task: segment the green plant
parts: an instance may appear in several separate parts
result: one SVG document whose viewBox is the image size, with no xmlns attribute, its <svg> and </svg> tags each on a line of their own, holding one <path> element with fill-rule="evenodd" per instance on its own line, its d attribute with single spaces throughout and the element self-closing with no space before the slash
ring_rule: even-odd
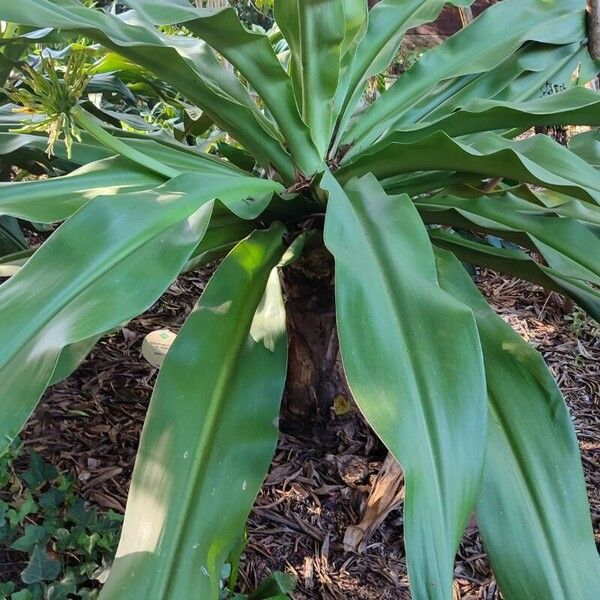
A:
<svg viewBox="0 0 600 600">
<path fill-rule="evenodd" d="M 0 458 L 0 547 L 4 548 L 3 555 L 8 559 L 2 566 L 14 571 L 13 576 L 7 578 L 4 572 L 0 586 L 0 597 L 13 600 L 32 600 L 44 598 L 65 599 L 74 594 L 83 599 L 97 598 L 101 582 L 105 580 L 116 550 L 123 516 L 110 511 L 106 514 L 99 513 L 96 509 L 87 507 L 82 499 L 75 494 L 73 481 L 47 463 L 34 451 L 26 452 L 16 443 Z M 24 456 L 28 457 L 28 466 L 24 464 Z"/>
<path fill-rule="evenodd" d="M 338 330 L 345 373 L 356 402 L 377 434 L 401 463 L 406 473 L 405 542 L 413 598 L 450 599 L 454 554 L 473 509 L 505 599 L 594 599 L 600 596 L 599 562 L 592 531 L 577 443 L 563 398 L 539 355 L 492 312 L 457 259 L 524 277 L 570 297 L 597 319 L 599 314 L 600 139 L 596 131 L 575 138 L 568 149 L 545 137 L 519 138 L 530 127 L 547 124 L 600 125 L 600 95 L 579 86 L 599 71 L 586 50 L 585 0 L 503 0 L 445 43 L 427 52 L 371 105 L 364 104 L 365 84 L 393 61 L 405 31 L 438 16 L 444 0 L 382 0 L 368 13 L 365 0 L 275 0 L 273 13 L 280 30 L 267 35 L 244 29 L 233 10 L 197 9 L 185 0 L 127 0 L 133 11 L 118 15 L 83 7 L 77 0 L 0 0 L 0 19 L 91 38 L 109 51 L 102 65 L 132 82 L 139 76 L 198 112 L 186 111 L 182 141 L 211 129 L 228 133 L 216 157 L 168 136 L 121 129 L 108 114 L 100 121 L 81 102 L 70 109 L 83 141 L 73 143 L 70 174 L 42 181 L 1 185 L 0 212 L 15 217 L 45 223 L 65 221 L 16 276 L 0 287 L 0 424 L 7 441 L 17 435 L 47 384 L 67 376 L 103 333 L 147 309 L 181 271 L 227 253 L 165 360 L 152 398 L 135 467 L 120 546 L 101 598 L 218 598 L 223 565 L 236 544 L 273 453 L 287 365 L 286 308 L 278 273 L 319 247 L 321 238 L 334 258 Z M 49 141 L 41 134 L 16 134 L 8 117 L 0 127 L 0 151 L 40 152 Z M 192 36 L 169 35 L 158 26 L 181 24 Z M 56 161 L 68 159 L 64 141 L 55 144 Z M 548 83 L 566 87 L 559 94 L 543 95 Z M 274 52 L 283 35 L 288 49 Z M 488 244 L 493 237 L 517 244 Z"/>
</svg>

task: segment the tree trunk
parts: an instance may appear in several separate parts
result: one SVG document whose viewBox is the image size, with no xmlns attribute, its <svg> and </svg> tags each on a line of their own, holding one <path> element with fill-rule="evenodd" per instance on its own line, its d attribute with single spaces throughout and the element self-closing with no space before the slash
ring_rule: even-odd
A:
<svg viewBox="0 0 600 600">
<path fill-rule="evenodd" d="M 334 272 L 333 256 L 321 245 L 304 253 L 304 257 L 284 270 L 284 290 L 288 315 L 289 348 L 288 373 L 282 408 L 280 428 L 286 433 L 324 445 L 335 444 L 335 433 L 328 429 L 334 399 L 340 395 L 349 401 L 350 397 L 341 364 L 335 321 Z"/>
</svg>

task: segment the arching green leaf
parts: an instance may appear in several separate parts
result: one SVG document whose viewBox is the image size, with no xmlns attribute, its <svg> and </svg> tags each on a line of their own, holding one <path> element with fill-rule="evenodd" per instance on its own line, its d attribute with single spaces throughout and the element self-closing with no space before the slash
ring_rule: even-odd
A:
<svg viewBox="0 0 600 600">
<path fill-rule="evenodd" d="M 18 4 L 0 3 L 0 19 L 35 26 L 43 26 L 89 35 L 106 47 L 145 67 L 159 77 L 169 82 L 186 97 L 207 112 L 214 121 L 237 138 L 243 145 L 253 152 L 258 160 L 265 165 L 272 164 L 285 176 L 294 181 L 294 169 L 292 161 L 282 148 L 267 120 L 256 107 L 252 99 L 233 75 L 224 70 L 213 55 L 200 41 L 185 37 L 166 36 L 141 19 L 126 22 L 121 17 L 85 7 L 76 0 L 20 0 Z"/>
<path fill-rule="evenodd" d="M 331 175 L 326 175 L 322 185 L 329 193 L 324 241 L 336 260 L 336 310 L 342 360 L 352 394 L 370 424 L 404 469 L 406 481 L 404 532 L 412 597 L 416 600 L 451 599 L 454 557 L 478 490 L 485 443 L 486 395 L 482 357 L 474 319 L 470 310 L 438 287 L 433 251 L 424 226 L 408 196 L 388 197 L 372 176 L 349 182 L 344 191 Z M 455 376 L 458 363 L 461 367 L 460 377 Z"/>
<path fill-rule="evenodd" d="M 127 4 L 155 24 L 184 23 L 189 30 L 212 46 L 239 70 L 261 97 L 285 137 L 295 161 L 306 174 L 310 175 L 316 171 L 321 161 L 312 143 L 307 127 L 301 119 L 295 99 L 291 80 L 279 61 L 267 36 L 261 33 L 248 31 L 242 24 L 232 8 L 218 10 L 195 8 L 186 0 L 170 0 L 157 3 L 152 0 L 126 0 Z"/>
<path fill-rule="evenodd" d="M 483 196 L 475 192 L 465 197 L 443 193 L 433 198 L 416 200 L 416 205 L 422 217 L 426 223 L 444 224 L 491 233 L 535 250 L 545 258 L 547 265 L 566 275 L 600 285 L 600 227 L 587 224 L 571 218 L 560 217 L 551 209 L 544 209 L 508 193 Z"/>
<path fill-rule="evenodd" d="M 582 159 L 547 136 L 540 135 L 518 141 L 509 140 L 493 133 L 477 134 L 467 139 L 455 140 L 440 131 L 424 139 L 409 143 L 396 142 L 393 133 L 385 143 L 377 144 L 367 153 L 353 161 L 348 161 L 336 175 L 342 181 L 371 172 L 379 178 L 388 178 L 403 173 L 434 170 L 459 171 L 478 174 L 483 178 L 496 176 L 519 182 L 531 183 L 559 191 L 576 198 L 600 204 L 600 174 Z"/>
<path fill-rule="evenodd" d="M 0 327 L 5 337 L 0 353 L 0 411 L 5 416 L 0 423 L 0 449 L 6 446 L 20 430 L 50 380 L 59 354 L 64 347 L 102 333 L 142 312 L 157 299 L 181 270 L 206 230 L 211 215 L 213 198 L 218 197 L 241 203 L 247 194 L 263 193 L 276 188 L 272 182 L 249 177 L 207 178 L 189 174 L 179 177 L 156 189 L 112 197 L 100 197 L 90 202 L 62 225 L 16 275 L 0 286 Z"/>
<path fill-rule="evenodd" d="M 291 55 L 291 74 L 294 80 L 294 89 L 303 119 L 309 126 L 312 138 L 321 156 L 326 155 L 334 125 L 334 101 L 339 83 L 342 46 L 346 37 L 346 27 L 343 0 L 275 0 L 274 5 L 275 18 L 290 47 Z"/>
<path fill-rule="evenodd" d="M 473 309 L 483 349 L 490 407 L 485 468 L 477 506 L 478 523 L 504 598 L 508 600 L 563 600 L 567 598 L 594 600 L 600 595 L 600 561 L 594 541 L 578 445 L 566 404 L 542 357 L 515 332 L 489 307 L 457 260 L 448 252 L 437 252 L 438 275 L 441 287 Z"/>
<path fill-rule="evenodd" d="M 429 232 L 432 242 L 438 247 L 449 250 L 463 261 L 475 265 L 488 267 L 501 272 L 533 282 L 545 288 L 570 297 L 592 317 L 600 323 L 600 291 L 584 281 L 568 276 L 535 261 L 521 249 L 499 248 L 440 229 Z"/>
<path fill-rule="evenodd" d="M 509 102 L 477 99 L 469 102 L 458 110 L 439 120 L 431 122 L 427 117 L 420 124 L 400 128 L 394 139 L 407 142 L 423 138 L 437 131 L 442 131 L 451 137 L 455 137 L 483 131 L 518 128 L 523 129 L 545 125 L 600 125 L 600 93 L 581 87 L 576 87 L 561 93 L 552 94 L 539 99 L 522 102 Z"/>
<path fill-rule="evenodd" d="M 515 52 L 528 40 L 558 45 L 563 45 L 584 41 L 587 36 L 585 21 L 586 0 L 505 0 L 492 6 L 481 14 L 470 26 L 463 29 L 443 43 L 429 51 L 402 76 L 400 80 L 381 96 L 344 136 L 341 143 L 354 144 L 353 153 L 357 154 L 366 149 L 405 112 L 442 81 L 464 75 L 481 73 L 494 68 Z"/>
<path fill-rule="evenodd" d="M 236 246 L 216 271 L 166 357 L 149 408 L 134 472 L 120 545 L 108 580 L 101 594 L 102 600 L 145 599 L 168 600 L 193 596 L 205 600 L 219 600 L 221 571 L 231 549 L 236 544 L 274 453 L 278 436 L 277 419 L 286 375 L 287 349 L 284 307 L 276 267 L 285 250 L 282 243 L 283 227 L 275 224 L 270 230 L 256 232 Z"/>
</svg>

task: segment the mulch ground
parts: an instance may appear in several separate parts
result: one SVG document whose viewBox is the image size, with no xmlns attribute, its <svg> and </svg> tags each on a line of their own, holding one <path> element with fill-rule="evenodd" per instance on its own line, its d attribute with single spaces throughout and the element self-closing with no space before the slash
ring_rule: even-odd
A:
<svg viewBox="0 0 600 600">
<path fill-rule="evenodd" d="M 273 570 L 286 570 L 299 578 L 294 600 L 318 599 L 399 600 L 410 599 L 402 539 L 403 523 L 401 510 L 394 511 L 371 540 L 367 550 L 360 555 L 345 552 L 342 544 L 345 528 L 359 521 L 360 510 L 386 453 L 359 415 L 353 412 L 340 418 L 332 414 L 332 424 L 339 443 L 335 449 L 322 450 L 282 435 L 273 463 L 248 524 L 248 544 L 241 566 L 241 586 L 247 590 Z M 152 330 L 167 327 L 177 332 L 204 287 L 206 272 L 180 278 L 150 310 L 123 329 L 102 340 L 74 376 L 50 390 L 33 415 L 23 435 L 24 442 L 43 454 L 49 461 L 72 474 L 85 498 L 101 507 L 123 511 L 140 432 L 157 371 L 141 358 L 140 350 L 143 337 Z M 484 271 L 479 272 L 479 286 L 503 318 L 544 354 L 568 401 L 581 446 L 597 541 L 600 537 L 600 339 L 598 326 L 577 311 L 565 316 L 560 298 L 529 284 Z M 489 600 L 501 598 L 476 530 L 466 535 L 456 560 L 455 598 Z"/>
</svg>

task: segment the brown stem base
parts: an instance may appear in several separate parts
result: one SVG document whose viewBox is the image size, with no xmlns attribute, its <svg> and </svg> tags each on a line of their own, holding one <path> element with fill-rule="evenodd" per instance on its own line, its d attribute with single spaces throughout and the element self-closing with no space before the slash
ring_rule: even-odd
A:
<svg viewBox="0 0 600 600">
<path fill-rule="evenodd" d="M 335 434 L 327 428 L 331 420 L 331 410 L 334 399 L 338 396 L 350 397 L 341 366 L 335 321 L 334 268 L 332 256 L 321 246 L 305 253 L 303 258 L 286 269 L 284 273 L 284 289 L 288 314 L 289 349 L 288 374 L 281 413 L 280 428 L 286 433 L 324 445 L 335 445 Z"/>
</svg>

